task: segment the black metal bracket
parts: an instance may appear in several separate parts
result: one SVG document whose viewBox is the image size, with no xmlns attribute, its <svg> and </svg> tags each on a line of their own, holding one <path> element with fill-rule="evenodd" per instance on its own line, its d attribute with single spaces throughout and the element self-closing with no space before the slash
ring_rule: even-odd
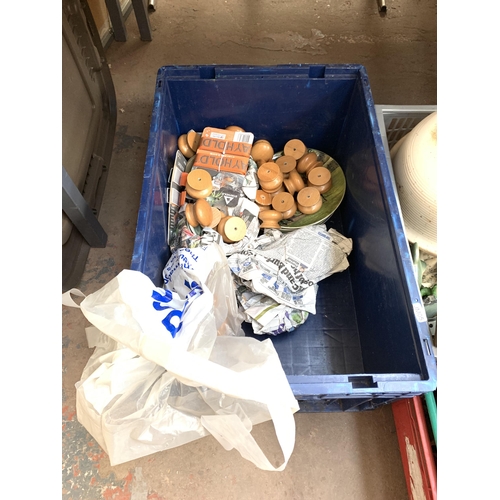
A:
<svg viewBox="0 0 500 500">
<path fill-rule="evenodd" d="M 62 169 L 62 209 L 87 242 L 91 247 L 104 248 L 107 242 L 107 235 L 92 210 L 63 166 Z"/>
</svg>

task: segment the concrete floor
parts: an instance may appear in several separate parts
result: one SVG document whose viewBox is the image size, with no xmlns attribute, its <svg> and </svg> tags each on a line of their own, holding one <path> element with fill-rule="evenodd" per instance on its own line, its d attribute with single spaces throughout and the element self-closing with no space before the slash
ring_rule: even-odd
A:
<svg viewBox="0 0 500 500">
<path fill-rule="evenodd" d="M 79 288 L 85 293 L 94 292 L 129 265 L 131 260 L 156 74 L 159 67 L 169 64 L 208 64 L 361 63 L 366 66 L 376 104 L 436 104 L 436 0 L 420 0 L 413 2 L 387 0 L 388 11 L 385 17 L 379 16 L 376 0 L 320 0 L 305 2 L 298 0 L 274 0 L 247 2 L 231 0 L 169 2 L 157 0 L 157 10 L 150 15 L 154 38 L 152 42 L 141 42 L 133 12 L 127 20 L 128 42 L 113 42 L 107 51 L 119 108 L 113 156 L 99 219 L 108 234 L 107 248 L 91 250 Z M 92 500 L 263 499 L 403 500 L 408 498 L 391 409 L 388 405 L 372 412 L 348 413 L 296 414 L 296 445 L 287 469 L 280 473 L 261 472 L 234 451 L 227 452 L 211 437 L 114 467 L 94 440 L 77 421 L 75 411 L 75 386 L 92 351 L 87 348 L 84 329 L 87 324 L 79 310 L 62 308 L 63 356 L 63 457 L 62 476 L 63 498 Z M 256 426 L 256 436 L 274 446 L 272 423 Z"/>
</svg>

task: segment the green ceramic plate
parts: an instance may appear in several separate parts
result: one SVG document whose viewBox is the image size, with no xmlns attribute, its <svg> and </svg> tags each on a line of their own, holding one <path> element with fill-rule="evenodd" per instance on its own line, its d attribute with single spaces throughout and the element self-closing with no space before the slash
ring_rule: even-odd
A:
<svg viewBox="0 0 500 500">
<path fill-rule="evenodd" d="M 331 172 L 332 180 L 332 186 L 329 191 L 322 195 L 323 202 L 320 210 L 314 214 L 306 215 L 298 212 L 291 218 L 280 222 L 280 229 L 283 231 L 291 231 L 303 227 L 326 222 L 331 217 L 342 201 L 346 190 L 346 182 L 344 174 L 340 166 L 335 160 L 325 153 L 314 149 L 308 149 L 308 152 L 315 152 L 325 168 Z M 278 152 L 273 157 L 273 161 L 283 155 L 283 152 Z"/>
</svg>

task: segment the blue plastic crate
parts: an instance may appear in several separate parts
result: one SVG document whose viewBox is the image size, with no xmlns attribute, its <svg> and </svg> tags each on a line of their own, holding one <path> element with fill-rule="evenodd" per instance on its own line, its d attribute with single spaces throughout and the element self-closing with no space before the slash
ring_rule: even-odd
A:
<svg viewBox="0 0 500 500">
<path fill-rule="evenodd" d="M 289 381 L 303 411 L 347 411 L 371 409 L 401 397 L 410 397 L 434 390 L 436 386 L 436 361 L 433 354 L 427 322 L 413 270 L 411 256 L 385 154 L 366 70 L 362 65 L 284 65 L 269 67 L 239 66 L 164 66 L 158 72 L 134 250 L 131 267 L 148 275 L 160 287 L 162 283 L 161 272 L 170 255 L 167 243 L 167 214 L 166 195 L 169 171 L 172 167 L 179 135 L 191 129 L 200 131 L 207 126 L 224 128 L 230 125 L 238 125 L 254 133 L 257 139 L 266 138 L 278 151 L 290 138 L 300 138 L 308 147 L 318 149 L 335 158 L 344 170 L 347 186 L 344 201 L 327 224 L 354 240 L 349 269 L 320 282 L 317 300 L 317 313 L 295 330 L 272 338 Z M 251 326 L 244 324 L 247 334 L 252 335 Z"/>
</svg>

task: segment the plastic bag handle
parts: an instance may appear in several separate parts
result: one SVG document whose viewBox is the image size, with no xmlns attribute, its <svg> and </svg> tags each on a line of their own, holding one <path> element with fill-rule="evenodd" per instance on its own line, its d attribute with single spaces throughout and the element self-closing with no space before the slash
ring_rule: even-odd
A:
<svg viewBox="0 0 500 500">
<path fill-rule="evenodd" d="M 202 416 L 201 420 L 202 424 L 219 442 L 226 449 L 236 448 L 243 457 L 249 460 L 262 470 L 277 471 L 282 471 L 286 466 L 293 450 L 295 442 L 295 422 L 292 410 L 298 410 L 298 402 L 290 395 L 281 397 L 273 391 L 268 393 L 262 391 L 262 385 L 257 385 L 261 391 L 253 391 L 255 384 L 245 380 L 246 376 L 244 372 L 235 373 L 233 377 L 227 377 L 225 370 L 209 360 L 199 360 L 190 353 L 183 352 L 172 356 L 164 366 L 180 380 L 184 377 L 188 377 L 187 381 L 196 382 L 226 394 L 249 400 L 257 401 L 267 407 L 274 425 L 277 438 L 284 456 L 284 462 L 280 467 L 276 468 L 271 464 L 251 434 L 251 429 L 247 428 L 237 415 L 226 415 Z M 266 387 L 271 388 L 272 383 Z"/>
<path fill-rule="evenodd" d="M 225 415 L 201 416 L 201 423 L 226 450 L 228 451 L 234 448 L 240 453 L 242 457 L 250 461 L 260 469 L 270 471 L 281 471 L 285 469 L 293 450 L 295 441 L 295 420 L 290 410 L 286 409 L 281 406 L 269 405 L 268 409 L 271 415 L 277 437 L 284 457 L 284 461 L 282 465 L 278 467 L 274 467 L 269 461 L 260 447 L 255 440 L 251 433 L 251 429 L 248 429 L 237 415 Z"/>
<path fill-rule="evenodd" d="M 62 304 L 66 306 L 80 308 L 80 305 L 75 302 L 71 296 L 72 294 L 81 297 L 86 298 L 85 294 L 79 290 L 75 288 L 73 288 L 62 294 Z"/>
</svg>

